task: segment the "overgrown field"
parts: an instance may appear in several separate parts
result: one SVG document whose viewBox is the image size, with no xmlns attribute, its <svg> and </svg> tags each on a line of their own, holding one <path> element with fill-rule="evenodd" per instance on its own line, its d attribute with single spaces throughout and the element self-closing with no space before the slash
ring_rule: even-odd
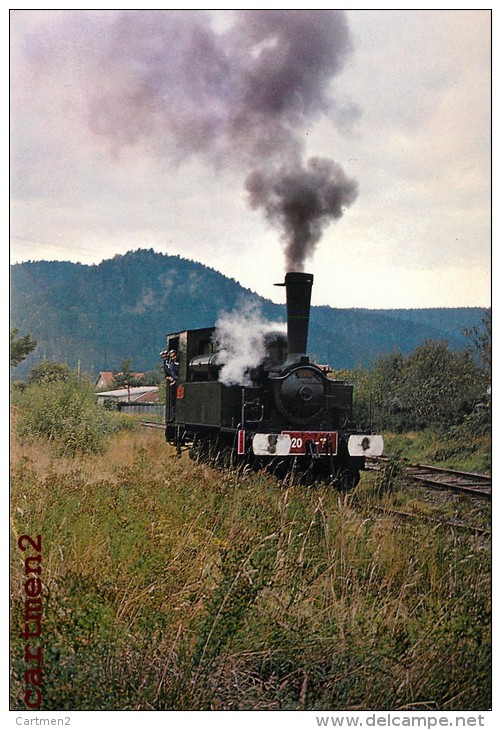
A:
<svg viewBox="0 0 501 730">
<path fill-rule="evenodd" d="M 21 443 L 13 436 L 11 496 L 12 524 L 12 709 L 24 709 L 25 641 L 18 636 L 24 624 L 25 581 L 23 555 L 16 544 L 19 534 L 42 535 L 42 590 L 43 709 L 274 710 L 340 710 L 401 709 L 486 710 L 491 706 L 490 569 L 490 536 L 438 522 L 443 506 L 406 486 L 393 464 L 382 474 L 366 474 L 352 494 L 340 494 L 327 487 L 308 488 L 278 483 L 266 474 L 239 474 L 192 463 L 165 445 L 161 430 L 115 433 L 103 454 L 68 458 L 43 440 Z M 473 506 L 462 497 L 447 508 L 462 519 L 488 520 L 488 505 Z M 421 519 L 404 520 L 388 510 L 417 511 Z"/>
<path fill-rule="evenodd" d="M 402 462 L 427 464 L 479 473 L 491 474 L 491 437 L 490 433 L 475 434 L 462 429 L 451 429 L 447 431 L 439 432 L 431 429 L 403 434 L 393 434 L 385 433 L 385 454 Z"/>
</svg>

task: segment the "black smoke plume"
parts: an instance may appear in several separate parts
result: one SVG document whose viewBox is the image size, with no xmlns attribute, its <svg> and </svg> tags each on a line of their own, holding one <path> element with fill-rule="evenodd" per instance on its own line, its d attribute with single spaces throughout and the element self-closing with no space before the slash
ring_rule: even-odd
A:
<svg viewBox="0 0 501 730">
<path fill-rule="evenodd" d="M 332 220 L 339 218 L 356 197 L 356 184 L 346 178 L 340 166 L 329 160 L 315 159 L 304 162 L 304 139 L 309 125 L 323 113 L 344 121 L 358 111 L 333 99 L 332 80 L 340 73 L 352 50 L 346 16 L 341 10 L 241 10 L 228 13 L 194 10 L 66 11 L 66 38 L 59 24 L 56 38 L 40 37 L 30 48 L 36 64 L 45 53 L 45 63 L 69 69 L 69 48 L 76 65 L 73 77 L 84 86 L 89 126 L 93 133 L 106 141 L 116 156 L 128 147 L 136 147 L 155 157 L 181 163 L 193 154 L 216 166 L 230 166 L 242 171 L 253 208 L 262 208 L 270 221 L 280 226 L 287 250 L 287 266 L 301 267 L 319 239 L 323 228 Z"/>
<path fill-rule="evenodd" d="M 299 165 L 296 169 L 280 170 L 275 174 L 258 171 L 252 172 L 245 182 L 250 195 L 251 207 L 262 207 L 268 219 L 282 230 L 282 237 L 285 243 L 286 270 L 303 271 L 305 259 L 311 257 L 325 227 L 330 221 L 341 217 L 345 206 L 349 206 L 355 199 L 357 194 L 357 186 L 355 182 L 347 178 L 340 166 L 329 159 L 311 158 L 305 168 Z"/>
</svg>

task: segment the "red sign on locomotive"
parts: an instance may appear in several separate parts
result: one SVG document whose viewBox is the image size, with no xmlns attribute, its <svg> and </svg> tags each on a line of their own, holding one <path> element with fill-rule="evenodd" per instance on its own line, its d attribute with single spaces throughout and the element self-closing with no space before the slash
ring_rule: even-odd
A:
<svg viewBox="0 0 501 730">
<path fill-rule="evenodd" d="M 290 454 L 307 454 L 311 444 L 316 454 L 337 455 L 337 432 L 333 431 L 329 432 L 284 431 L 282 431 L 282 435 L 290 435 L 291 441 Z"/>
</svg>

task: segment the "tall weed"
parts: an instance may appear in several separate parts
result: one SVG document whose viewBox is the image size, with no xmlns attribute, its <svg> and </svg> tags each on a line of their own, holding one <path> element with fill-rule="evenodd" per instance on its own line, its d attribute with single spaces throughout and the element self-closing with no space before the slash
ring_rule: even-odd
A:
<svg viewBox="0 0 501 730">
<path fill-rule="evenodd" d="M 22 709 L 24 648 L 18 634 L 23 612 L 23 567 L 14 537 L 22 532 L 43 535 L 43 644 L 45 673 L 42 709 L 271 710 L 427 709 L 480 710 L 490 707 L 490 552 L 487 538 L 422 521 L 406 522 L 375 510 L 378 505 L 393 508 L 402 498 L 396 471 L 379 478 L 366 474 L 353 494 L 341 494 L 329 488 L 281 485 L 266 475 L 220 471 L 179 458 L 163 443 L 161 432 L 118 434 L 102 456 L 88 455 L 76 460 L 38 460 L 36 444 L 17 445 L 12 478 L 12 708 Z"/>
</svg>

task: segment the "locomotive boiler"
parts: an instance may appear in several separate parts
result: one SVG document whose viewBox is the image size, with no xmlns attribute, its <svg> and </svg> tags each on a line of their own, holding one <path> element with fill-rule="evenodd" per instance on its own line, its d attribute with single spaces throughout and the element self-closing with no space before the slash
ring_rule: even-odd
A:
<svg viewBox="0 0 501 730">
<path fill-rule="evenodd" d="M 375 433 L 359 432 L 352 421 L 353 389 L 347 382 L 328 377 L 328 368 L 314 363 L 307 353 L 307 344 L 313 276 L 306 273 L 288 272 L 282 285 L 286 289 L 287 334 L 271 331 L 264 336 L 264 354 L 257 366 L 247 369 L 245 384 L 227 384 L 221 380 L 222 359 L 214 327 L 172 333 L 167 336 L 167 350 L 176 349 L 179 356 L 179 377 L 176 387 L 167 387 L 166 421 L 166 439 L 180 451 L 188 447 L 191 458 L 268 469 L 282 476 L 292 472 L 306 483 L 324 479 L 345 488 L 356 485 L 368 457 L 382 455 L 384 439 Z"/>
</svg>

